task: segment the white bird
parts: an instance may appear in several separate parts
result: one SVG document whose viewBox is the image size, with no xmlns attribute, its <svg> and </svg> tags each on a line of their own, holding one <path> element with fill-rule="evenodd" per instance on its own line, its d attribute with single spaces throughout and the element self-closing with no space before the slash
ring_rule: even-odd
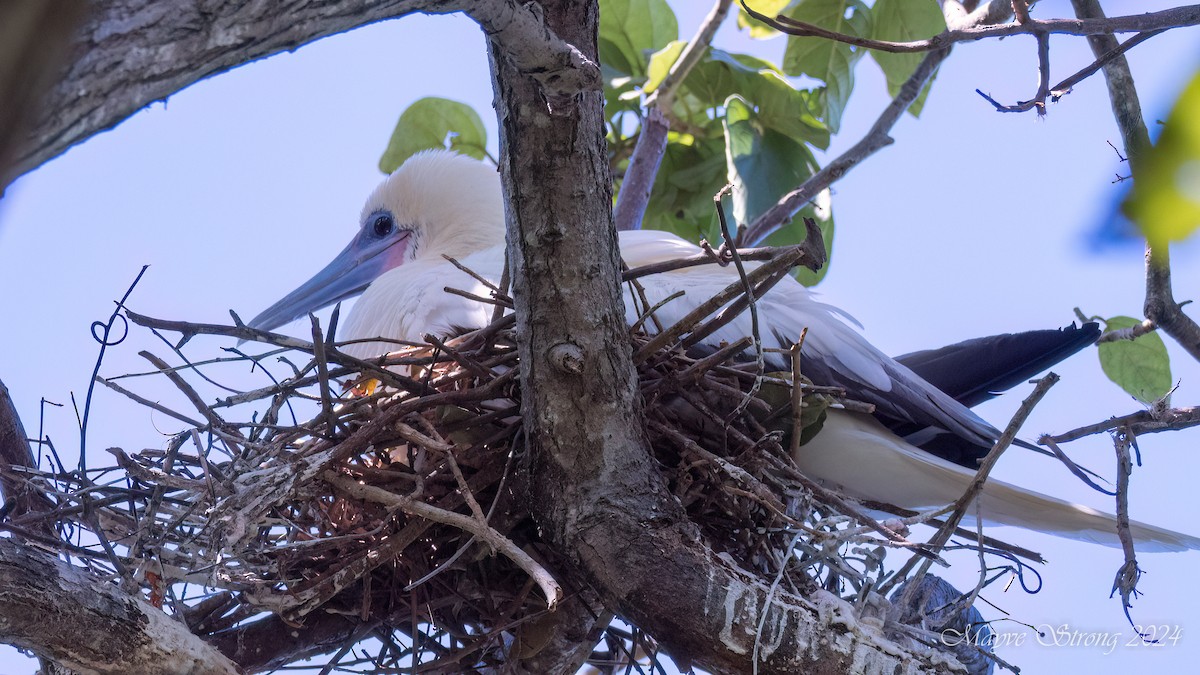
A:
<svg viewBox="0 0 1200 675">
<path fill-rule="evenodd" d="M 359 230 L 349 245 L 317 275 L 255 318 L 249 325 L 268 331 L 327 305 L 362 293 L 339 334 L 341 341 L 374 338 L 420 342 L 425 334 L 446 335 L 487 324 L 493 308 L 443 290 L 449 286 L 487 297 L 488 288 L 443 258 L 448 255 L 484 278 L 498 281 L 504 265 L 504 208 L 496 170 L 476 160 L 439 150 L 414 155 L 373 192 L 362 211 Z M 876 405 L 874 416 L 832 409 L 821 431 L 794 458 L 803 473 L 856 497 L 916 510 L 939 508 L 960 498 L 974 475 L 974 467 L 1000 435 L 999 431 L 910 368 L 880 352 L 849 325 L 846 313 L 815 299 L 812 292 L 788 276 L 758 301 L 761 336 L 786 348 L 808 327 L 803 353 L 805 374 L 817 383 L 845 387 L 848 397 Z M 953 380 L 953 389 L 972 404 L 1022 380 L 1094 340 L 1094 332 L 1045 331 L 971 342 L 907 359 L 934 380 Z M 981 494 L 983 520 L 1119 547 L 1112 515 L 990 479 Z M 641 278 L 648 301 L 654 304 L 681 290 L 686 295 L 663 306 L 656 314 L 665 327 L 737 279 L 735 269 L 708 265 Z M 695 255 L 699 248 L 669 233 L 645 230 L 620 233 L 621 254 L 630 268 Z M 1200 539 L 1135 521 L 1131 530 L 1140 550 L 1200 549 Z M 706 339 L 711 344 L 735 341 L 751 333 L 747 312 Z M 367 359 L 395 349 L 395 343 L 366 341 L 344 347 L 347 353 Z M 625 302 L 630 323 L 638 317 L 628 287 Z M 938 356 L 952 352 L 949 366 L 938 367 Z"/>
</svg>

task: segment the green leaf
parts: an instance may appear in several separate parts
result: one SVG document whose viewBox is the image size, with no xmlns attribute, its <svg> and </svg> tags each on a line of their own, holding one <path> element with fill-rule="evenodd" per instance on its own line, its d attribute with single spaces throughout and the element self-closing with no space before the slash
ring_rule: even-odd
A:
<svg viewBox="0 0 1200 675">
<path fill-rule="evenodd" d="M 742 7 L 738 7 L 737 26 L 740 31 L 748 29 L 751 39 L 769 39 L 783 35 L 778 31 L 749 16 Z M 754 10 L 763 15 L 773 17 L 781 13 L 790 4 L 791 0 L 753 0 L 752 5 Z"/>
<path fill-rule="evenodd" d="M 648 94 L 656 89 L 666 76 L 688 43 L 682 40 L 677 40 L 670 43 L 660 50 L 651 55 L 647 69 L 646 80 L 643 90 Z"/>
<path fill-rule="evenodd" d="M 872 10 L 874 17 L 872 38 L 879 40 L 903 42 L 926 39 L 941 32 L 946 28 L 943 15 L 935 0 L 877 0 Z M 926 54 L 920 53 L 895 54 L 871 50 L 871 54 L 885 74 L 889 93 L 893 97 L 897 95 L 902 85 L 912 74 Z M 921 109 L 915 104 L 909 109 L 915 116 Z"/>
<path fill-rule="evenodd" d="M 655 183 L 643 222 L 643 228 L 669 231 L 691 242 L 697 242 L 701 238 L 712 239 L 713 233 L 718 231 L 715 207 L 713 197 L 725 185 L 726 175 L 723 138 L 697 139 L 672 132 Z"/>
<path fill-rule="evenodd" d="M 641 77 L 645 75 L 647 58 L 645 53 L 659 50 L 678 37 L 678 27 L 675 15 L 665 0 L 600 0 L 599 53 L 602 64 L 626 75 Z"/>
<path fill-rule="evenodd" d="M 722 105 L 729 96 L 736 95 L 748 101 L 758 110 L 762 124 L 794 139 L 802 140 L 824 150 L 829 144 L 829 130 L 812 112 L 814 94 L 810 92 L 798 90 L 789 83 L 775 66 L 766 61 L 742 54 L 733 54 L 717 49 L 710 49 L 684 80 L 683 87 L 703 108 L 715 108 Z"/>
<path fill-rule="evenodd" d="M 1167 242 L 1183 240 L 1192 234 L 1200 224 L 1200 72 L 1186 87 L 1170 113 L 1157 142 L 1138 156 L 1138 149 L 1128 150 L 1135 160 L 1134 184 L 1123 207 L 1126 214 L 1139 226 L 1152 247 L 1164 247 Z"/>
<path fill-rule="evenodd" d="M 725 103 L 726 156 L 729 182 L 734 185 L 732 200 L 734 220 L 740 224 L 748 224 L 776 203 L 784 194 L 803 182 L 818 169 L 815 158 L 805 145 L 764 125 L 758 113 L 743 99 L 732 95 Z M 798 243 L 804 236 L 803 215 L 819 219 L 826 237 L 827 254 L 831 248 L 833 232 L 827 191 L 799 214 L 788 226 L 768 238 L 770 244 Z M 823 278 L 825 268 L 816 273 L 806 270 L 796 277 L 810 286 Z"/>
<path fill-rule="evenodd" d="M 448 148 L 478 159 L 486 157 L 486 131 L 480 118 L 470 106 L 453 100 L 427 96 L 415 102 L 402 113 L 379 163 L 380 169 L 385 173 L 392 173 L 411 156 L 423 150 Z"/>
<path fill-rule="evenodd" d="M 758 397 L 770 406 L 771 412 L 752 409 L 752 413 L 768 430 L 782 432 L 787 436 L 794 432 L 795 416 L 789 409 L 788 414 L 777 414 L 777 411 L 791 408 L 791 387 L 766 380 L 759 390 Z M 836 401 L 831 397 L 821 394 L 805 394 L 803 398 L 803 406 L 801 410 L 799 421 L 801 428 L 801 444 L 807 443 L 820 431 L 827 416 L 826 410 Z M 790 382 L 793 376 L 789 371 L 765 373 L 767 377 Z M 802 375 L 798 378 L 803 384 L 812 385 L 812 381 Z"/>
<path fill-rule="evenodd" d="M 1100 361 L 1103 371 L 1112 381 L 1141 402 L 1149 404 L 1167 394 L 1173 384 L 1167 350 L 1160 336 L 1155 331 L 1141 335 L 1134 340 L 1122 340 L 1101 343 L 1098 347 Z M 1106 321 L 1106 331 L 1112 331 L 1130 327 L 1142 323 L 1133 317 L 1117 316 Z"/>
<path fill-rule="evenodd" d="M 866 50 L 823 38 L 790 36 L 783 58 L 783 71 L 791 76 L 806 75 L 824 82 L 823 97 L 826 123 L 834 134 L 839 130 L 841 117 L 854 85 L 853 68 Z M 786 11 L 787 17 L 844 34 L 868 38 L 871 34 L 871 11 L 859 0 L 800 0 Z"/>
</svg>

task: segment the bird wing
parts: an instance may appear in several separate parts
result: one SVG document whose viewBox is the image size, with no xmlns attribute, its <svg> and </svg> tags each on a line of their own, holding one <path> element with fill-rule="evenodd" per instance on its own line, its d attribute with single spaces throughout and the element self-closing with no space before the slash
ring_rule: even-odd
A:
<svg viewBox="0 0 1200 675">
<path fill-rule="evenodd" d="M 912 510 L 940 507 L 954 502 L 964 493 L 976 472 L 921 450 L 900 439 L 869 416 L 829 409 L 827 419 L 820 433 L 800 448 L 795 459 L 800 470 L 807 476 L 838 487 L 852 496 L 886 503 Z M 1044 495 L 995 479 L 988 479 L 981 491 L 980 512 L 985 521 L 1025 528 L 1112 547 L 1120 547 L 1113 516 L 1091 508 Z M 1133 521 L 1130 528 L 1138 549 L 1145 551 L 1177 551 L 1200 548 L 1200 538 Z M 973 522 L 973 509 L 965 520 Z"/>
<path fill-rule="evenodd" d="M 957 401 L 870 344 L 846 322 L 853 319 L 840 310 L 818 301 L 810 290 L 789 277 L 782 280 L 762 298 L 758 299 L 759 333 L 767 347 L 790 347 L 806 327 L 808 332 L 804 342 L 802 371 L 816 384 L 844 387 L 848 397 L 875 405 L 878 417 L 891 422 L 944 429 L 974 445 L 989 449 L 1001 433 Z M 648 276 L 639 280 L 651 306 L 682 290 L 684 297 L 667 303 L 655 314 L 664 326 L 677 322 L 692 308 L 739 279 L 735 267 L 706 265 Z M 627 265 L 631 268 L 695 254 L 698 248 L 667 232 L 643 230 L 621 233 L 621 249 Z M 712 343 L 731 342 L 752 334 L 751 314 L 745 311 L 708 338 Z M 627 312 L 631 321 L 636 318 L 631 299 L 632 290 L 626 289 Z M 746 263 L 747 270 L 757 267 L 757 263 Z"/>
<path fill-rule="evenodd" d="M 1040 330 L 975 338 L 941 348 L 910 353 L 894 358 L 921 377 L 968 407 L 973 407 L 1016 385 L 1028 380 L 1070 355 L 1095 342 L 1101 333 L 1097 323 L 1087 323 L 1082 326 L 1071 325 L 1061 329 Z"/>
</svg>

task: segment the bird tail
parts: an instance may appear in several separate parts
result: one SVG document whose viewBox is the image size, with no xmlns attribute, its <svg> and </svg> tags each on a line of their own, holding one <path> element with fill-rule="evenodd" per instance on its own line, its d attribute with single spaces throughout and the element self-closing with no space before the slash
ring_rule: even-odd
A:
<svg viewBox="0 0 1200 675">
<path fill-rule="evenodd" d="M 974 476 L 974 472 L 920 450 L 901 440 L 869 416 L 831 410 L 822 430 L 808 443 L 801 447 L 796 458 L 800 470 L 810 477 L 840 488 L 853 496 L 889 503 L 910 510 L 935 508 L 954 502 L 964 493 Z M 985 523 L 1009 525 L 1112 547 L 1120 547 L 1114 515 L 1038 493 L 1001 481 L 988 479 L 982 490 L 979 511 Z M 1130 526 L 1136 549 L 1140 551 L 1180 551 L 1200 548 L 1200 538 L 1131 520 Z M 973 508 L 966 516 L 972 520 L 976 512 Z"/>
</svg>

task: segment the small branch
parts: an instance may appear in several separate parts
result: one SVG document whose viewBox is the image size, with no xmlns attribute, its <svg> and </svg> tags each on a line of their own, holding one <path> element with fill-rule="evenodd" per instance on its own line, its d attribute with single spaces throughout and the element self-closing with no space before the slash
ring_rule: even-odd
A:
<svg viewBox="0 0 1200 675">
<path fill-rule="evenodd" d="M 1044 36 L 1051 34 L 1064 34 L 1080 36 L 1110 35 L 1115 33 L 1140 32 L 1182 27 L 1200 24 L 1200 5 L 1185 6 L 1151 13 L 1108 18 L 1029 20 L 999 25 L 948 30 L 925 40 L 898 42 L 877 40 L 838 33 L 782 15 L 773 19 L 751 9 L 742 1 L 742 5 L 749 15 L 786 34 L 803 37 L 818 37 L 854 46 L 892 53 L 920 53 L 940 50 L 960 42 L 1025 34 Z"/>
<path fill-rule="evenodd" d="M 646 100 L 646 107 L 658 109 L 665 112 L 671 109 L 676 91 L 688 74 L 706 53 L 717 30 L 728 14 L 733 0 L 717 0 L 691 40 L 687 44 L 662 81 Z"/>
<path fill-rule="evenodd" d="M 1049 51 L 1049 35 L 1044 33 L 1037 33 L 1039 85 L 1038 90 L 1034 98 L 1011 106 L 1001 104 L 991 97 L 980 90 L 976 89 L 977 93 L 993 105 L 998 112 L 1015 113 L 1036 109 L 1039 116 L 1045 115 L 1045 102 L 1051 91 L 1049 83 L 1050 70 Z M 1014 7 L 1019 4 L 1022 0 L 1014 0 Z"/>
<path fill-rule="evenodd" d="M 695 266 L 714 264 L 723 266 L 727 263 L 711 252 L 705 252 L 693 256 L 650 264 L 628 270 L 622 274 L 622 281 L 627 282 L 647 276 Z M 805 249 L 805 266 L 816 270 L 825 262 L 823 238 L 814 220 L 808 230 L 808 237 L 815 237 L 798 246 Z M 797 246 L 739 248 L 739 254 L 743 260 L 769 262 L 788 254 Z"/>
<path fill-rule="evenodd" d="M 750 224 L 742 240 L 753 244 L 760 241 L 780 227 L 791 220 L 793 214 L 869 156 L 895 142 L 887 133 L 919 95 L 925 84 L 939 65 L 949 54 L 948 49 L 929 53 L 901 88 L 898 94 L 880 116 L 870 130 L 859 142 L 832 161 L 794 190 L 783 196 L 779 201 Z"/>
<path fill-rule="evenodd" d="M 453 526 L 474 535 L 511 560 L 535 580 L 547 599 L 548 608 L 553 611 L 563 596 L 563 590 L 547 570 L 509 539 L 486 524 L 474 518 L 446 510 L 376 487 L 362 484 L 332 471 L 326 471 L 323 478 L 335 487 L 356 498 L 400 509 L 412 515 Z"/>
<path fill-rule="evenodd" d="M 640 229 L 651 192 L 668 140 L 670 124 L 666 116 L 671 110 L 675 93 L 686 77 L 707 51 L 716 31 L 727 15 L 733 0 L 717 0 L 712 9 L 657 87 L 647 98 L 645 104 L 647 112 L 620 189 L 614 211 L 614 221 L 618 231 Z"/>
<path fill-rule="evenodd" d="M 1133 537 L 1130 529 L 1128 492 L 1130 479 L 1133 467 L 1129 450 L 1136 437 L 1126 429 L 1116 435 L 1114 439 L 1117 462 L 1116 525 L 1124 556 L 1124 562 L 1116 574 L 1110 596 L 1120 593 L 1123 609 L 1128 617 L 1132 605 L 1131 600 L 1137 593 L 1136 586 L 1141 573 L 1137 563 Z"/>
<path fill-rule="evenodd" d="M 236 338 L 240 340 L 260 342 L 278 347 L 314 354 L 316 349 L 312 343 L 289 336 L 251 328 L 242 324 L 231 326 L 159 319 L 139 314 L 126 309 L 126 314 L 132 322 L 141 326 L 181 333 L 180 345 L 196 335 L 205 334 L 218 335 Z M 423 389 L 420 383 L 382 367 L 377 360 L 366 361 L 352 357 L 337 350 L 331 349 L 326 351 L 327 361 L 367 374 L 396 389 L 420 393 Z M 173 372 L 173 369 L 167 368 L 163 372 Z"/>
<path fill-rule="evenodd" d="M 1094 74 L 1106 65 L 1137 45 L 1165 31 L 1165 28 L 1160 30 L 1148 31 L 1140 33 L 1128 39 L 1118 47 L 1110 50 L 1091 64 L 1051 88 L 1050 93 L 1052 101 L 1056 101 L 1070 92 L 1075 85 Z M 1118 150 L 1118 154 L 1123 162 L 1125 159 Z"/>
<path fill-rule="evenodd" d="M 613 214 L 615 224 L 618 231 L 640 229 L 664 152 L 668 141 L 669 123 L 658 107 L 651 107 L 644 118 L 639 136 L 621 184 Z"/>
<path fill-rule="evenodd" d="M 1097 344 L 1127 340 L 1133 340 L 1156 329 L 1156 326 L 1153 321 L 1146 319 L 1140 323 L 1126 328 L 1105 332 L 1096 341 Z"/>
<path fill-rule="evenodd" d="M 1025 420 L 1051 387 L 1060 379 L 1055 373 L 1049 373 L 1039 380 L 1032 393 L 1024 400 L 995 444 L 981 462 L 975 476 L 964 493 L 955 503 L 955 510 L 928 543 L 934 552 L 942 549 L 958 527 L 963 517 L 981 491 L 991 471 L 1004 452 L 1012 443 Z M 911 595 L 919 585 L 920 580 L 929 570 L 929 561 L 922 561 L 913 579 L 910 579 L 903 598 L 896 606 L 901 607 L 908 606 L 911 601 Z M 902 579 L 917 562 L 915 555 L 897 573 L 893 579 Z"/>
<path fill-rule="evenodd" d="M 1169 249 L 1166 245 L 1154 248 L 1146 246 L 1146 289 L 1143 314 L 1175 340 L 1195 359 L 1200 360 L 1200 325 L 1182 312 L 1180 303 L 1176 302 L 1172 292 Z M 1119 53 L 1107 60 L 1103 67 L 1115 120 L 1121 132 L 1126 156 L 1129 160 L 1132 176 L 1136 178 L 1142 155 L 1151 145 L 1133 78 L 1124 54 Z M 1072 0 L 1072 6 L 1081 21 L 1105 21 L 1104 14 L 1098 0 Z M 1098 60 L 1104 60 L 1107 55 L 1121 48 L 1112 35 L 1094 35 L 1087 39 Z M 1171 26 L 1147 26 L 1140 30 L 1148 31 Z M 1181 9 L 1195 10 L 1195 6 Z"/>
<path fill-rule="evenodd" d="M 743 281 L 738 279 L 721 292 L 698 306 L 666 330 L 656 335 L 640 348 L 634 356 L 634 362 L 639 363 L 673 342 L 685 333 L 693 329 L 695 324 L 745 291 Z M 776 272 L 789 269 L 800 262 L 804 256 L 803 250 L 794 249 L 789 253 L 759 267 L 750 273 L 747 278 L 749 283 L 755 284 L 767 279 Z"/>
<path fill-rule="evenodd" d="M 1047 437 L 1046 439 L 1055 443 L 1063 443 L 1073 441 L 1094 434 L 1111 432 L 1125 427 L 1137 436 L 1164 431 L 1175 431 L 1200 425 L 1200 408 L 1191 407 L 1168 409 L 1160 412 L 1143 410 L 1124 416 L 1111 418 L 1107 420 L 1075 429 L 1056 436 Z"/>
</svg>

